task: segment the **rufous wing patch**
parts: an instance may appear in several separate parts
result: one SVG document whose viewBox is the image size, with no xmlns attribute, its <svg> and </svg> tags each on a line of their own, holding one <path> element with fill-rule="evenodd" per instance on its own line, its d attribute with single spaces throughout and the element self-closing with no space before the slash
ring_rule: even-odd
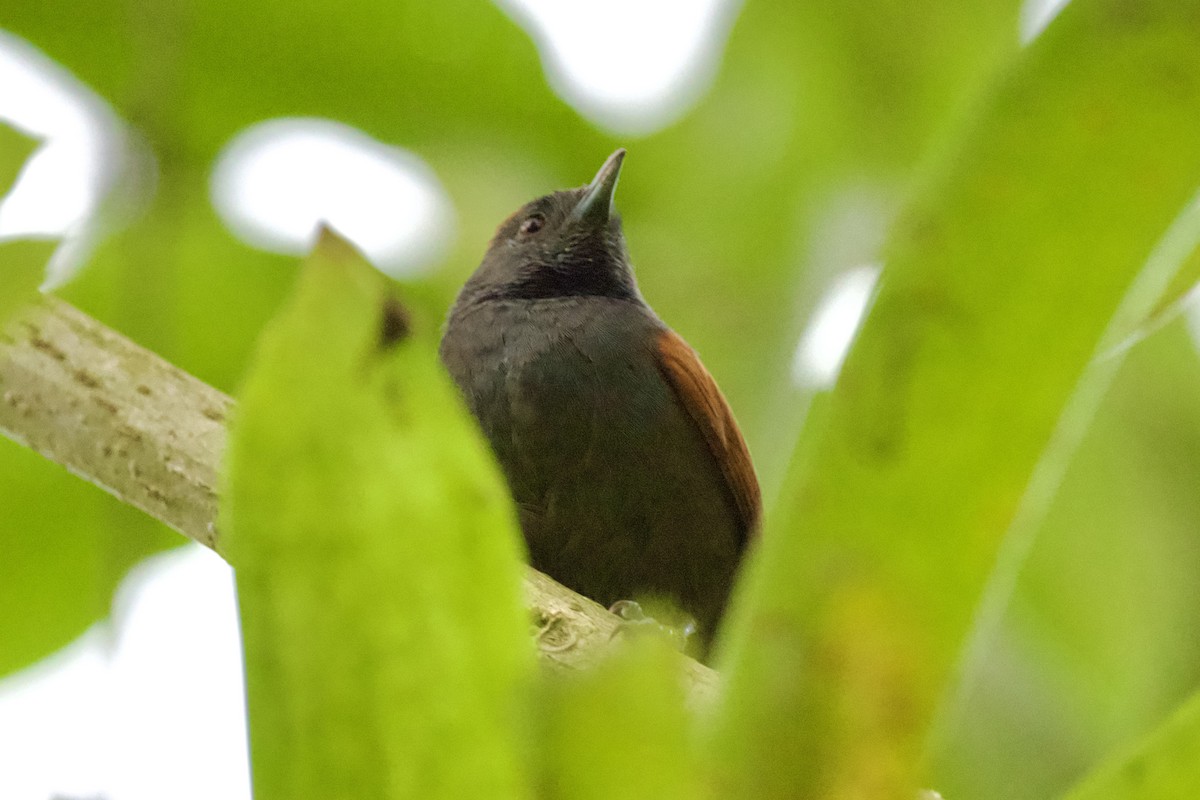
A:
<svg viewBox="0 0 1200 800">
<path fill-rule="evenodd" d="M 657 349 L 660 369 L 702 434 L 719 466 L 744 527 L 744 534 L 748 539 L 757 534 L 761 517 L 761 492 L 747 446 L 728 404 L 710 373 L 706 369 L 695 352 L 678 334 L 666 329 L 658 336 Z"/>
</svg>

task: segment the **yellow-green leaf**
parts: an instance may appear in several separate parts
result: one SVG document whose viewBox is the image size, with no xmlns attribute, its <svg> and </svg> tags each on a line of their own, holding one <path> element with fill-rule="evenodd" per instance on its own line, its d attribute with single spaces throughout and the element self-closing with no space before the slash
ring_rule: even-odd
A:
<svg viewBox="0 0 1200 800">
<path fill-rule="evenodd" d="M 570 800 L 687 800 L 701 796 L 699 774 L 691 747 L 689 725 L 680 678 L 678 655 L 661 638 L 638 637 L 588 673 L 569 676 L 547 675 L 543 700 L 538 758 L 541 769 L 541 796 Z"/>
<path fill-rule="evenodd" d="M 431 336 L 410 330 L 410 320 L 388 293 L 387 282 L 336 236 L 326 232 L 304 267 L 293 296 L 263 337 L 242 394 L 231 434 L 223 508 L 224 548 L 236 570 L 245 646 L 255 796 L 260 799 L 525 797 L 521 704 L 533 658 L 520 598 L 521 557 L 511 503 L 484 444 L 439 365 Z"/>
<path fill-rule="evenodd" d="M 1200 693 L 1190 699 L 1164 724 L 1149 736 L 1131 753 L 1121 755 L 1099 768 L 1066 796 L 1066 800 L 1189 800 L 1200 795 Z"/>
<path fill-rule="evenodd" d="M 1069 5 L 985 99 L 958 146 L 945 156 L 894 232 L 880 289 L 833 394 L 818 405 L 747 586 L 735 604 L 736 623 L 724 659 L 728 691 L 713 750 L 736 797 L 910 796 L 934 708 L 956 662 L 1005 531 L 1068 399 L 1126 292 L 1157 241 L 1200 183 L 1200 152 L 1190 131 L 1200 114 L 1200 2 L 1080 0 Z"/>
<path fill-rule="evenodd" d="M 0 240 L 0 325 L 21 306 L 36 298 L 38 286 L 42 283 L 46 266 L 58 243 L 54 241 L 41 239 Z"/>
<path fill-rule="evenodd" d="M 1029 550 L 999 629 L 973 656 L 958 706 L 941 727 L 928 781 L 946 796 L 988 800 L 1058 796 L 1109 754 L 1114 745 L 1141 736 L 1193 691 L 1200 673 L 1200 640 L 1180 636 L 1178 631 L 1200 629 L 1200 605 L 1197 601 L 1195 543 L 1200 520 L 1200 384 L 1200 359 L 1182 320 L 1177 320 L 1131 348 L 1062 478 Z"/>
<path fill-rule="evenodd" d="M 29 157 L 38 145 L 38 141 L 0 122 L 0 198 L 4 197 L 9 191 Z"/>
</svg>

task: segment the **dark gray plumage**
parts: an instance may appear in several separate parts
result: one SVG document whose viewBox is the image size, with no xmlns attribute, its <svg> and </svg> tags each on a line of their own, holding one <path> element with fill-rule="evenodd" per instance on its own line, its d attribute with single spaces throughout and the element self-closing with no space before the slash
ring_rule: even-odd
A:
<svg viewBox="0 0 1200 800">
<path fill-rule="evenodd" d="M 624 151 L 617 151 L 589 186 L 540 198 L 522 208 L 500 227 L 483 261 L 462 290 L 448 320 L 440 354 L 493 447 L 514 495 L 533 566 L 603 604 L 648 597 L 668 599 L 696 618 L 703 638 L 709 639 L 724 608 L 740 557 L 758 522 L 758 489 L 745 445 L 715 384 L 691 351 L 650 309 L 637 290 L 618 217 L 611 212 L 611 200 Z"/>
</svg>

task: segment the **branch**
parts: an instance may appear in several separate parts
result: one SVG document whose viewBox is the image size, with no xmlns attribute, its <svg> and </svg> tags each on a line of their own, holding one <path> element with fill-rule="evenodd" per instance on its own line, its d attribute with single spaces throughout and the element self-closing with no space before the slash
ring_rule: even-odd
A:
<svg viewBox="0 0 1200 800">
<path fill-rule="evenodd" d="M 58 299 L 46 297 L 21 312 L 0 333 L 0 433 L 39 453 L 186 536 L 221 553 L 215 523 L 217 474 L 226 436 L 225 422 L 233 400 Z M 537 627 L 537 643 L 543 663 L 561 672 L 585 669 L 602 659 L 620 623 L 602 607 L 530 568 L 525 579 L 526 596 Z M 717 677 L 713 671 L 682 655 L 684 680 L 692 706 L 702 705 L 716 693 Z"/>
</svg>

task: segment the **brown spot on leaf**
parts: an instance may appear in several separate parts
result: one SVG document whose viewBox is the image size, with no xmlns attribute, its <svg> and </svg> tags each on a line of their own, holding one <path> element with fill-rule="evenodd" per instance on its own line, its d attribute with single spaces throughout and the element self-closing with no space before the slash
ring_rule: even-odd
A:
<svg viewBox="0 0 1200 800">
<path fill-rule="evenodd" d="M 393 297 L 388 297 L 383 302 L 379 339 L 379 347 L 384 350 L 392 348 L 407 337 L 411 331 L 411 321 L 409 313 L 398 300 Z"/>
</svg>

